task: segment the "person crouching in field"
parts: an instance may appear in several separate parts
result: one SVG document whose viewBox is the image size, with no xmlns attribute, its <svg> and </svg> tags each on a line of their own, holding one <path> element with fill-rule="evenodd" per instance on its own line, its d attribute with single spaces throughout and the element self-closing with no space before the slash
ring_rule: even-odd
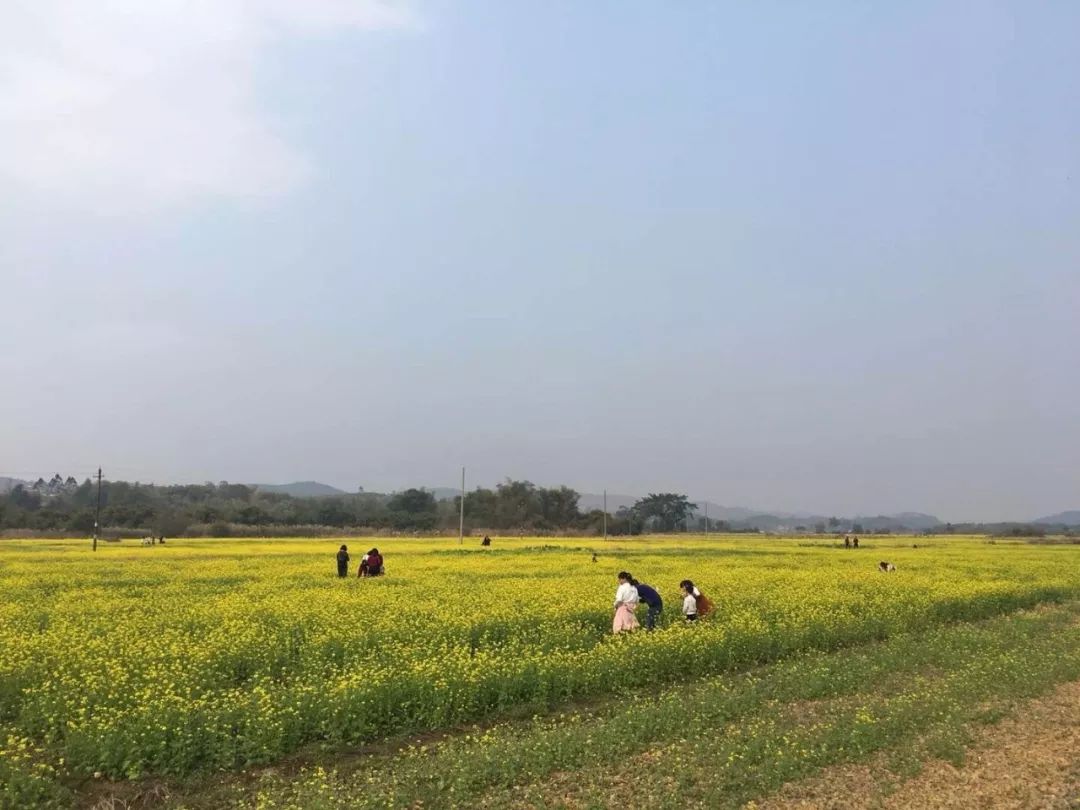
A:
<svg viewBox="0 0 1080 810">
<path fill-rule="evenodd" d="M 713 606 L 710 600 L 689 580 L 683 580 L 679 585 L 684 594 L 683 606 L 682 611 L 688 622 L 697 621 L 699 617 L 703 617 L 712 612 Z"/>
<path fill-rule="evenodd" d="M 639 593 L 632 583 L 632 578 L 628 572 L 623 571 L 618 574 L 619 585 L 615 596 L 614 605 L 613 633 L 617 634 L 621 632 L 637 629 L 639 625 L 634 612 L 639 602 Z"/>
<path fill-rule="evenodd" d="M 348 566 L 350 559 L 346 545 L 342 544 L 336 556 L 338 577 L 345 578 L 348 574 Z"/>
<path fill-rule="evenodd" d="M 631 578 L 630 582 L 636 589 L 638 593 L 640 601 L 647 605 L 648 610 L 644 620 L 644 625 L 647 631 L 652 631 L 655 627 L 657 621 L 662 614 L 663 606 L 662 599 L 657 591 L 649 585 L 639 582 L 635 579 Z"/>
<path fill-rule="evenodd" d="M 363 556 L 358 573 L 358 577 L 365 577 L 378 576 L 383 573 L 383 559 L 377 549 L 373 547 L 368 553 Z"/>
</svg>

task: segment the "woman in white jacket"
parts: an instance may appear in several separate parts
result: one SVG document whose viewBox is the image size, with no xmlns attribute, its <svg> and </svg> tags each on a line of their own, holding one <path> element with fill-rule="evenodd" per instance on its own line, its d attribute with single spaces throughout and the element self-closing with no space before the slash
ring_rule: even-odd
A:
<svg viewBox="0 0 1080 810">
<path fill-rule="evenodd" d="M 628 572 L 623 571 L 618 574 L 618 579 L 620 583 L 615 596 L 614 605 L 613 634 L 637 629 L 639 625 L 634 612 L 639 602 L 639 594 L 631 582 L 632 578 Z"/>
</svg>

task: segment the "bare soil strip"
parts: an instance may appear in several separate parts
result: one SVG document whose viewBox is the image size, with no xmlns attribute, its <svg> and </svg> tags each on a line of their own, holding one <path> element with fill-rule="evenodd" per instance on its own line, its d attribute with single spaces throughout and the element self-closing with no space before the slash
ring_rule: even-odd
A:
<svg viewBox="0 0 1080 810">
<path fill-rule="evenodd" d="M 1080 806 L 1080 681 L 1062 685 L 1043 698 L 1020 705 L 1014 713 L 996 725 L 979 730 L 961 768 L 939 760 L 927 763 L 919 774 L 903 782 L 888 770 L 883 756 L 868 765 L 847 765 L 828 768 L 816 777 L 788 784 L 772 797 L 746 806 L 754 810 L 870 808 L 947 808 L 951 810 L 995 808 L 1007 809 L 1034 808 L 1077 810 Z"/>
</svg>

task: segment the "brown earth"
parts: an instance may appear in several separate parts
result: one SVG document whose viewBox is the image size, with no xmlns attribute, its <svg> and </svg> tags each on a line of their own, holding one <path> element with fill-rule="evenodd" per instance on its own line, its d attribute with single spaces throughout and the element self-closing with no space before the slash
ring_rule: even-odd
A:
<svg viewBox="0 0 1080 810">
<path fill-rule="evenodd" d="M 1025 808 L 1080 810 L 1080 681 L 1062 685 L 1047 696 L 1020 706 L 1016 712 L 996 725 L 979 730 L 961 768 L 939 760 L 926 763 L 919 774 L 902 782 L 881 761 L 868 765 L 848 765 L 829 768 L 817 776 L 789 784 L 768 799 L 747 805 L 748 810 L 815 809 L 911 808 L 948 808 L 952 810 L 1018 809 Z"/>
</svg>

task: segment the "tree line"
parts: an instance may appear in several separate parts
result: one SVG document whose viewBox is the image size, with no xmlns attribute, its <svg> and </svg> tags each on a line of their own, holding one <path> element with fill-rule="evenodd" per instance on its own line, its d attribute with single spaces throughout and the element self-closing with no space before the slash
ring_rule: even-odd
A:
<svg viewBox="0 0 1080 810">
<path fill-rule="evenodd" d="M 118 481 L 103 481 L 101 495 L 101 523 L 104 534 L 150 533 L 167 536 L 222 536 L 267 533 L 318 534 L 344 530 L 428 532 L 457 530 L 461 497 L 439 500 L 430 489 L 417 488 L 386 494 L 364 492 L 322 497 L 298 497 L 228 482 L 166 486 Z M 477 488 L 464 495 L 465 530 L 602 533 L 606 517 L 601 509 L 581 511 L 578 492 L 566 486 L 542 487 L 525 480 L 507 480 L 493 488 Z M 0 530 L 26 530 L 43 533 L 92 534 L 97 504 L 97 484 L 88 478 L 81 483 L 55 477 L 63 486 L 17 486 L 0 497 Z M 631 507 L 606 516 L 607 530 L 611 535 L 686 529 L 695 508 L 685 495 L 659 492 L 641 499 Z"/>
</svg>

